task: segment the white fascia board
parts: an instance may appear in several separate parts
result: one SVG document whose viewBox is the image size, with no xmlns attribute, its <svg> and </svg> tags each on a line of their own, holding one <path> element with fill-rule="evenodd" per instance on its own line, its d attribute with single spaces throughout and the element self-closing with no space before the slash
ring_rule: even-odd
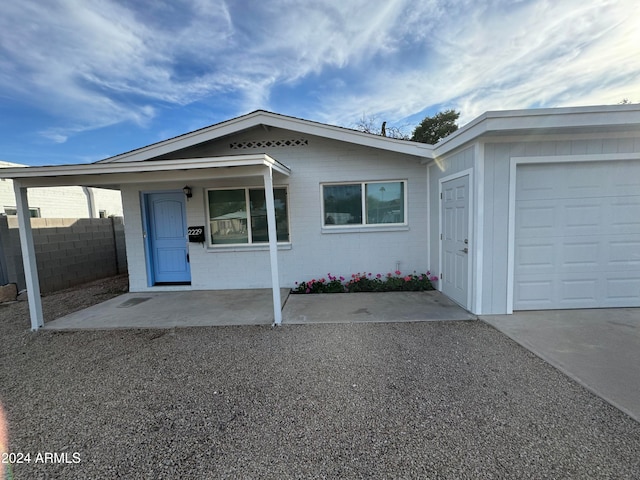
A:
<svg viewBox="0 0 640 480">
<path fill-rule="evenodd" d="M 464 126 L 435 145 L 435 157 L 442 156 L 463 145 L 483 135 L 507 135 L 521 132 L 529 134 L 558 134 L 565 130 L 578 135 L 581 130 L 585 133 L 591 133 L 595 130 L 600 129 L 627 131 L 631 129 L 640 129 L 640 105 L 635 104 L 630 105 L 620 105 L 535 109 L 500 111 L 490 111 L 483 114 Z"/>
<path fill-rule="evenodd" d="M 333 126 L 264 111 L 258 111 L 161 142 L 103 160 L 96 163 L 112 163 L 142 161 L 209 141 L 224 137 L 261 125 L 289 130 L 303 134 L 312 135 L 415 156 L 425 158 L 433 158 L 433 146 L 420 143 L 369 134 L 341 127 Z"/>
<path fill-rule="evenodd" d="M 102 160 L 95 163 L 106 163 L 137 162 L 147 160 L 159 156 L 170 153 L 202 143 L 229 135 L 251 128 L 262 123 L 257 119 L 258 113 L 255 113 L 240 117 L 207 127 L 147 146 Z"/>
<path fill-rule="evenodd" d="M 36 185 L 38 179 L 50 179 L 54 177 L 66 177 L 65 184 L 67 184 L 70 177 L 80 177 L 106 175 L 143 173 L 158 172 L 184 171 L 217 168 L 234 167 L 267 166 L 281 174 L 289 176 L 291 172 L 289 168 L 266 154 L 249 155 L 173 160 L 168 160 L 137 162 L 102 163 L 71 165 L 48 166 L 40 167 L 24 167 L 0 169 L 0 178 L 17 179 L 27 180 L 31 187 Z M 242 171 L 238 171 L 236 176 L 243 177 Z M 46 182 L 49 186 L 51 182 Z"/>
</svg>

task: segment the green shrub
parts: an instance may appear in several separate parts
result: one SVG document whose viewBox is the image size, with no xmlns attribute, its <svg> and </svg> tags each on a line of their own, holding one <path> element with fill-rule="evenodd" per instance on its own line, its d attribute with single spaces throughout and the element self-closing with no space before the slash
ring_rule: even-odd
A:
<svg viewBox="0 0 640 480">
<path fill-rule="evenodd" d="M 432 282 L 437 281 L 437 276 L 432 276 L 430 272 L 419 274 L 415 272 L 412 274 L 404 275 L 399 271 L 385 275 L 368 273 L 359 273 L 351 275 L 351 279 L 347 281 L 343 276 L 337 277 L 331 274 L 327 274 L 327 278 L 313 279 L 307 282 L 296 283 L 296 287 L 292 289 L 292 293 L 344 293 L 367 292 L 412 291 L 425 291 L 434 289 Z"/>
</svg>

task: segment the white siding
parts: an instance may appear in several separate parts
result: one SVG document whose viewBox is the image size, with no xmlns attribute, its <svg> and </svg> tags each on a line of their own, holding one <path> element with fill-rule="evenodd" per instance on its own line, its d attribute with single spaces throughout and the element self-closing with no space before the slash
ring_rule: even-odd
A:
<svg viewBox="0 0 640 480">
<path fill-rule="evenodd" d="M 235 150 L 229 148 L 230 142 L 254 139 L 275 139 L 300 138 L 299 134 L 276 129 L 256 129 L 242 135 L 177 153 L 175 157 L 206 156 L 264 152 L 291 168 L 291 177 L 274 177 L 275 186 L 288 184 L 291 246 L 279 249 L 280 279 L 282 286 L 293 287 L 294 283 L 332 274 L 348 276 L 357 272 L 385 273 L 394 271 L 398 261 L 403 272 L 425 271 L 430 267 L 427 255 L 427 171 L 417 158 L 305 135 L 309 145 L 300 147 Z M 324 182 L 365 181 L 372 180 L 408 180 L 408 229 L 382 232 L 322 233 L 321 200 L 320 184 Z M 192 289 L 266 288 L 270 286 L 269 249 L 249 251 L 241 247 L 233 251 L 222 251 L 190 243 Z M 148 289 L 147 283 L 140 200 L 140 191 L 180 189 L 185 185 L 169 182 L 151 185 L 131 185 L 123 188 L 127 235 L 127 250 L 132 291 Z M 206 189 L 214 187 L 262 185 L 262 178 L 190 182 L 194 194 L 187 204 L 188 225 L 208 225 L 206 214 Z"/>
</svg>

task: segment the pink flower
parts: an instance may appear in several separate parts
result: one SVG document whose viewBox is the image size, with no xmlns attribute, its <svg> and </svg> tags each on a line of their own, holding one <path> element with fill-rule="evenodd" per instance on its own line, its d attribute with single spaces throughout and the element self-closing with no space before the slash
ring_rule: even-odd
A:
<svg viewBox="0 0 640 480">
<path fill-rule="evenodd" d="M 427 276 L 431 275 L 431 273 L 432 272 L 428 271 L 426 273 Z"/>
<path fill-rule="evenodd" d="M 344 281 L 346 279 L 342 276 L 338 277 L 340 278 L 340 281 Z"/>
<path fill-rule="evenodd" d="M 395 274 L 399 276 L 400 274 L 401 276 L 401 271 L 397 270 L 396 269 Z"/>
<path fill-rule="evenodd" d="M 418 278 L 418 280 L 422 281 L 423 280 L 423 276 L 421 274 Z"/>
<path fill-rule="evenodd" d="M 322 278 L 318 281 L 321 283 L 325 283 L 326 279 L 325 281 L 325 278 Z"/>
<path fill-rule="evenodd" d="M 372 276 L 372 273 L 368 273 L 368 276 Z"/>
<path fill-rule="evenodd" d="M 438 277 L 435 275 L 430 278 L 430 279 L 432 282 L 436 282 L 438 281 Z"/>
<path fill-rule="evenodd" d="M 309 292 L 311 291 L 308 287 L 305 292 L 305 293 L 309 294 L 307 293 L 311 293 Z"/>
<path fill-rule="evenodd" d="M 411 276 L 408 275 L 404 277 L 405 282 L 407 282 L 411 281 Z"/>
<path fill-rule="evenodd" d="M 389 272 L 387 275 L 388 278 L 391 278 L 392 276 L 391 272 L 390 274 Z"/>
<path fill-rule="evenodd" d="M 382 276 L 379 272 L 376 276 L 376 278 L 380 279 Z"/>
</svg>

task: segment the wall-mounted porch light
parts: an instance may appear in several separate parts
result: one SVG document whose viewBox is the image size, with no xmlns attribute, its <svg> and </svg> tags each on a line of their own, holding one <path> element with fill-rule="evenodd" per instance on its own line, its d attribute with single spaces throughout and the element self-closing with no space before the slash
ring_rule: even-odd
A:
<svg viewBox="0 0 640 480">
<path fill-rule="evenodd" d="M 187 199 L 191 198 L 193 194 L 192 193 L 192 189 L 191 187 L 187 185 L 188 186 L 184 186 L 182 190 L 185 195 Z"/>
</svg>

